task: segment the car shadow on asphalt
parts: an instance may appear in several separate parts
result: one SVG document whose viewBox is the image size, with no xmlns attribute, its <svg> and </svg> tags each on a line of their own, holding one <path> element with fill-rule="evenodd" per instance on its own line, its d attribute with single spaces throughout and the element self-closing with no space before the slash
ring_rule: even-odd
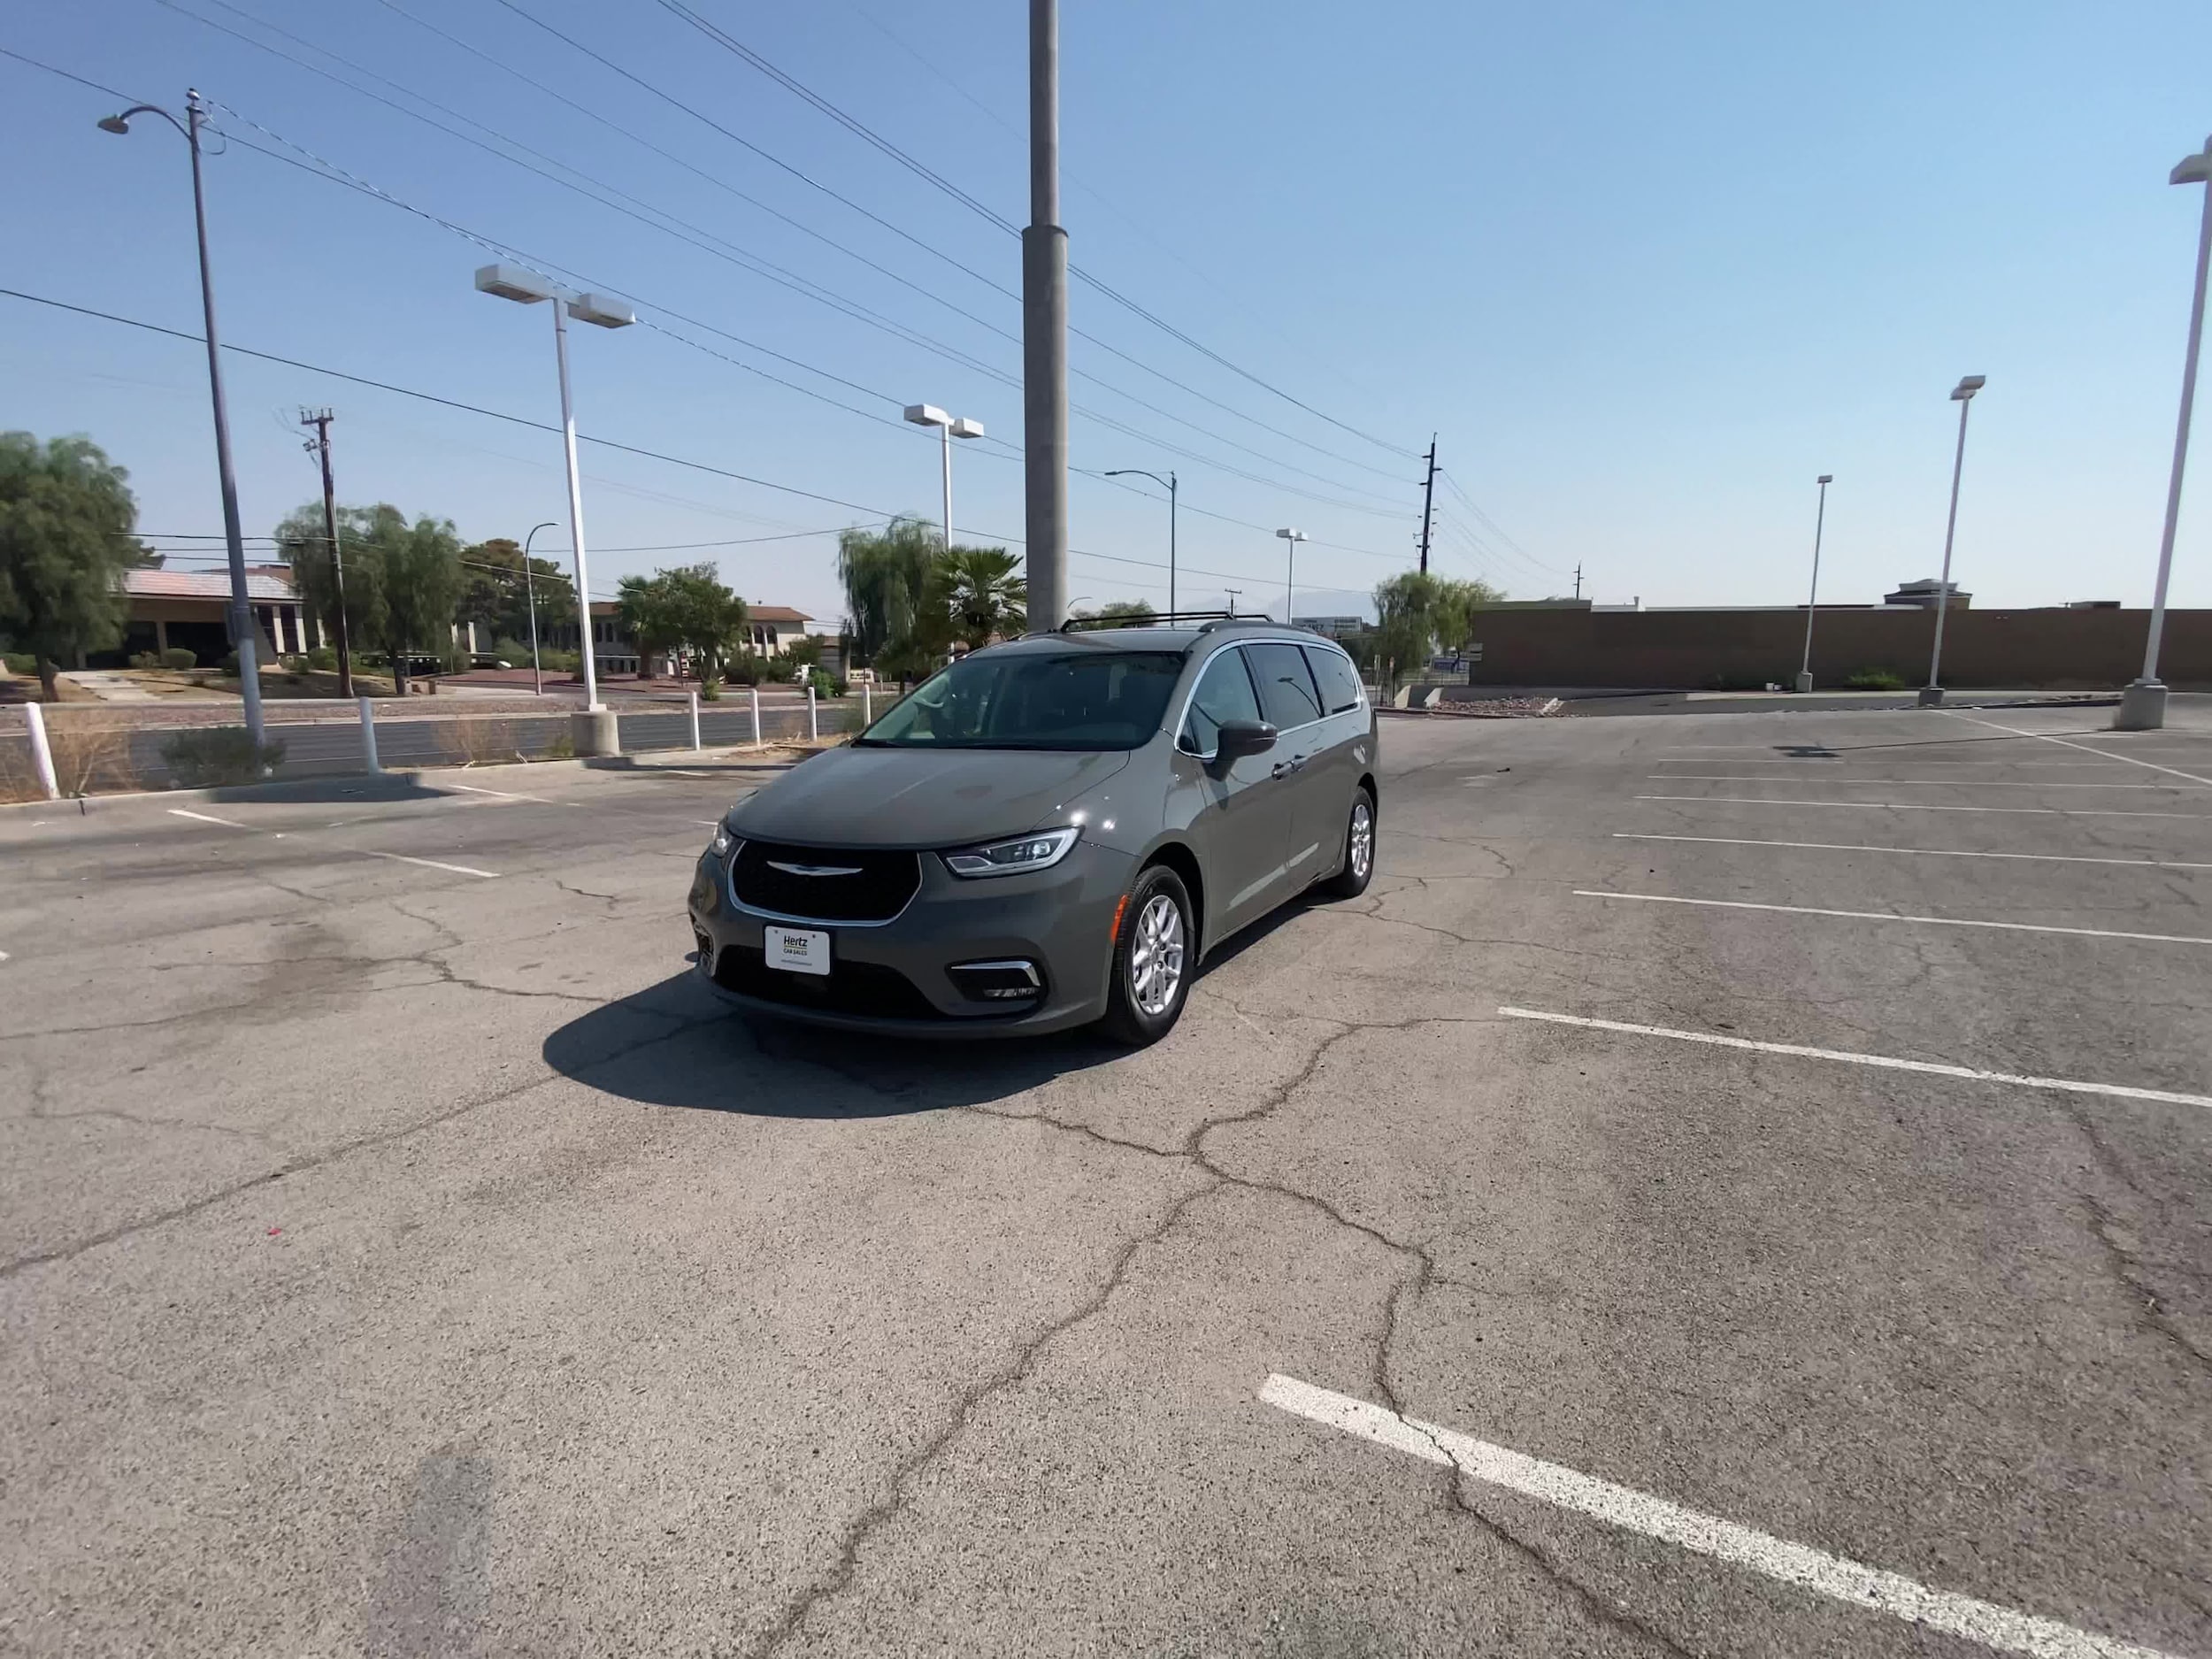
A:
<svg viewBox="0 0 2212 1659">
<path fill-rule="evenodd" d="M 551 1069 L 600 1092 L 647 1105 L 797 1119 L 859 1118 L 987 1105 L 1070 1074 L 1107 1065 L 1132 1051 L 1091 1031 L 1005 1039 L 880 1036 L 816 1027 L 730 1007 L 686 970 L 630 996 L 603 1004 L 557 1029 L 543 1041 L 541 1056 Z M 1294 901 L 1238 935 L 1209 957 L 1193 985 L 1263 941 L 1306 908 Z"/>
</svg>

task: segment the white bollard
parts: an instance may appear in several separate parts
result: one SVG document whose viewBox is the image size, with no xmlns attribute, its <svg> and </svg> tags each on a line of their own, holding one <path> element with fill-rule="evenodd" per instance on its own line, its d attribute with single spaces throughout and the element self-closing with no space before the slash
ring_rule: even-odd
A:
<svg viewBox="0 0 2212 1659">
<path fill-rule="evenodd" d="M 872 724 L 872 687 L 864 681 L 862 686 L 864 713 L 863 729 Z"/>
<path fill-rule="evenodd" d="M 757 685 L 750 688 L 750 707 L 753 745 L 757 748 L 763 744 L 762 732 L 760 695 Z"/>
<path fill-rule="evenodd" d="M 807 685 L 807 706 L 810 741 L 818 741 L 818 727 L 817 697 L 814 685 L 810 678 Z"/>
<path fill-rule="evenodd" d="M 688 694 L 688 705 L 690 747 L 695 753 L 703 749 L 701 737 L 699 700 L 698 694 L 695 691 Z"/>
<path fill-rule="evenodd" d="M 60 794 L 42 709 L 38 703 L 27 702 L 23 706 L 27 723 L 34 768 L 45 798 L 50 800 L 58 799 Z"/>
<path fill-rule="evenodd" d="M 372 699 L 363 695 L 357 701 L 362 738 L 364 769 L 368 774 L 376 775 L 381 772 L 378 753 Z"/>
</svg>

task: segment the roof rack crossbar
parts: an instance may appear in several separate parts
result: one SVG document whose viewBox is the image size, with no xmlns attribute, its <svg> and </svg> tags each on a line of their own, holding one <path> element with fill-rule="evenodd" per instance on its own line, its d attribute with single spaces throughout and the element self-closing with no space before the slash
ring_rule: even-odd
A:
<svg viewBox="0 0 2212 1659">
<path fill-rule="evenodd" d="M 1237 613 L 1230 611 L 1209 610 L 1071 618 L 1062 623 L 1056 632 L 1066 633 L 1127 627 L 1143 627 L 1195 623 L 1210 627 L 1233 622 L 1267 622 L 1272 619 L 1263 613 Z"/>
</svg>

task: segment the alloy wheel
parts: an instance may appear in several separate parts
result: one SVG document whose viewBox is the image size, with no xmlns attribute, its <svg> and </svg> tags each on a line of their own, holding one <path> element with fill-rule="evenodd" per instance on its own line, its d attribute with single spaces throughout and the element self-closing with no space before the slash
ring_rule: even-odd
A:
<svg viewBox="0 0 2212 1659">
<path fill-rule="evenodd" d="M 1154 895 L 1141 910 L 1128 961 L 1133 997 L 1141 1013 L 1156 1018 L 1171 1007 L 1182 982 L 1185 956 L 1184 926 L 1181 911 L 1169 894 Z"/>
</svg>

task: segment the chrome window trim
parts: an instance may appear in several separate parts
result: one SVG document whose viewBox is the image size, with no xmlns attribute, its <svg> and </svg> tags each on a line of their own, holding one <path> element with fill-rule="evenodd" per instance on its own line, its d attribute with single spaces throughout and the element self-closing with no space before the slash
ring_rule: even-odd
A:
<svg viewBox="0 0 2212 1659">
<path fill-rule="evenodd" d="M 1204 657 L 1171 726 L 1164 728 L 1173 732 L 1176 752 L 1209 763 L 1217 757 L 1217 750 L 1202 754 L 1182 747 L 1181 733 L 1198 686 L 1212 663 L 1225 653 L 1256 643 L 1286 643 L 1331 649 L 1344 657 L 1362 687 L 1358 704 L 1333 714 L 1324 713 L 1318 719 L 1278 731 L 1278 741 L 1346 715 L 1368 711 L 1371 707 L 1356 664 L 1340 645 L 1325 636 L 1293 629 L 1259 635 L 1240 635 Z M 1255 680 L 1255 696 L 1259 695 Z"/>
</svg>

